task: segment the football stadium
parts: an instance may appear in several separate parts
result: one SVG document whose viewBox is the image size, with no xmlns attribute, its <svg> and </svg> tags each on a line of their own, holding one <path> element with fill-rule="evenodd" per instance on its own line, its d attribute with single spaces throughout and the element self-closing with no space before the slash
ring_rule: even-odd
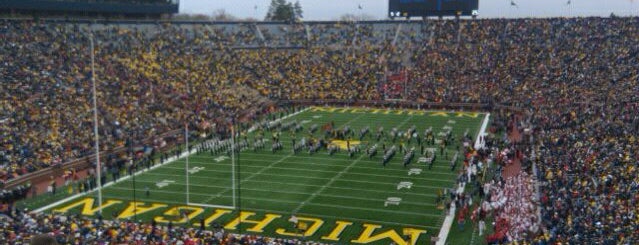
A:
<svg viewBox="0 0 639 245">
<path fill-rule="evenodd" d="M 469 0 L 389 0 L 378 3 L 349 0 L 324 2 L 275 0 L 257 4 L 251 1 L 147 0 L 129 1 L 115 0 L 7 0 L 0 4 L 0 109 L 0 244 L 402 244 L 639 244 L 639 8 L 631 1 L 618 1 L 605 6 L 593 0 L 560 2 L 515 0 L 498 3 Z M 341 8 L 328 14 L 321 9 L 327 6 Z"/>
</svg>

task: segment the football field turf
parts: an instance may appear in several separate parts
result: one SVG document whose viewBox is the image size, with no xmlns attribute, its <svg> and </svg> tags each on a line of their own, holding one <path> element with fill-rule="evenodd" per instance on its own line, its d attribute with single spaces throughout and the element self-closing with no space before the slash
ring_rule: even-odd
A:
<svg viewBox="0 0 639 245">
<path fill-rule="evenodd" d="M 402 244 L 398 239 L 412 239 L 419 244 L 426 244 L 432 236 L 437 236 L 444 220 L 444 212 L 437 208 L 436 198 L 440 190 L 454 187 L 456 175 L 463 163 L 459 138 L 466 132 L 475 139 L 485 117 L 484 113 L 352 108 L 312 107 L 286 118 L 283 122 L 298 121 L 305 129 L 295 135 L 298 142 L 303 137 L 310 138 L 308 131 L 312 124 L 321 127 L 312 135 L 318 138 L 323 136 L 322 126 L 333 121 L 336 129 L 348 125 L 356 133 L 350 143 L 365 149 L 372 144 L 378 144 L 379 152 L 373 159 L 362 151 L 350 158 L 344 149 L 332 156 L 323 150 L 311 155 L 307 150 L 293 154 L 290 131 L 282 131 L 283 151 L 271 153 L 270 131 L 264 134 L 269 141 L 263 150 L 244 149 L 236 159 L 235 172 L 240 179 L 234 180 L 232 159 L 225 154 L 212 154 L 208 152 L 189 155 L 187 171 L 185 157 L 140 173 L 135 178 L 137 209 L 137 219 L 145 222 L 172 223 L 177 226 L 199 227 L 202 218 L 207 225 L 218 224 L 235 233 L 251 233 L 286 238 L 303 234 L 305 239 L 324 243 L 347 244 L 388 244 L 393 241 Z M 429 126 L 436 135 L 450 129 L 456 141 L 447 147 L 447 158 L 441 155 L 436 145 L 425 148 L 437 148 L 437 158 L 431 170 L 426 164 L 419 162 L 420 148 L 413 139 L 407 148 L 416 147 L 415 159 L 405 168 L 402 163 L 404 155 L 399 151 L 386 166 L 382 165 L 382 143 L 388 148 L 399 143 L 398 139 L 394 145 L 390 139 L 375 140 L 376 130 L 381 126 L 387 134 L 393 127 L 404 132 L 414 125 L 420 137 Z M 133 178 L 126 178 L 102 189 L 104 218 L 133 219 Z M 89 216 L 97 215 L 97 194 L 93 193 L 67 201 L 47 210 L 62 213 L 77 213 Z M 370 133 L 360 141 L 357 136 L 360 129 L 370 126 Z M 458 151 L 457 169 L 451 172 L 451 160 Z M 289 220 L 294 215 L 302 225 L 296 228 Z M 253 132 L 247 140 L 253 142 Z M 186 171 L 188 175 L 188 205 Z"/>
</svg>

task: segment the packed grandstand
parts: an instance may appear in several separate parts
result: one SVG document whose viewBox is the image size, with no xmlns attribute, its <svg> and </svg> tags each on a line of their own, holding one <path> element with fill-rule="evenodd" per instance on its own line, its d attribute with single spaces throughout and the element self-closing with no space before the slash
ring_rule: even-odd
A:
<svg viewBox="0 0 639 245">
<path fill-rule="evenodd" d="M 127 146 L 148 147 L 161 156 L 170 145 L 181 144 L 179 133 L 187 123 L 193 135 L 229 136 L 228 122 L 239 120 L 249 125 L 266 114 L 284 112 L 302 104 L 334 104 L 347 106 L 365 102 L 381 106 L 436 107 L 455 110 L 454 105 L 475 105 L 494 114 L 490 127 L 497 133 L 490 148 L 477 149 L 484 160 L 497 163 L 504 172 L 481 184 L 476 178 L 463 180 L 478 187 L 474 191 L 452 197 L 458 209 L 456 224 L 463 223 L 466 216 L 474 224 L 484 223 L 485 216 L 492 216 L 492 232 L 484 237 L 486 243 L 526 242 L 532 244 L 637 244 L 639 240 L 639 79 L 639 18 L 589 18 L 507 19 L 351 22 L 253 23 L 88 22 L 0 19 L 0 78 L 3 85 L 0 91 L 0 178 L 2 182 L 2 243 L 15 244 L 38 234 L 52 234 L 59 243 L 144 244 L 153 240 L 157 244 L 301 244 L 302 240 L 231 234 L 220 228 L 159 227 L 149 222 L 115 221 L 46 213 L 34 213 L 16 208 L 16 201 L 47 191 L 21 179 L 39 171 L 56 168 L 93 154 L 93 127 L 91 87 L 90 37 L 97 39 L 95 59 L 98 95 L 100 145 L 107 152 Z M 125 171 L 116 153 L 103 161 L 105 171 Z M 469 205 L 466 195 L 482 197 L 482 205 Z M 401 82 L 388 79 L 388 74 L 401 74 Z M 475 163 L 470 162 L 463 169 L 472 169 Z M 87 174 L 94 179 L 94 168 Z"/>
</svg>

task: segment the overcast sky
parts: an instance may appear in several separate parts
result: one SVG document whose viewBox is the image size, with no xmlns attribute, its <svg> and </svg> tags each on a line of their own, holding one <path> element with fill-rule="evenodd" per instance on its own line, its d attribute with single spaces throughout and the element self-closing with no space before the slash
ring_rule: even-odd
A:
<svg viewBox="0 0 639 245">
<path fill-rule="evenodd" d="M 519 7 L 514 7 L 510 5 L 511 0 L 479 0 L 479 9 L 480 17 L 488 18 L 503 17 L 540 17 L 563 16 L 608 16 L 612 13 L 625 16 L 630 15 L 639 16 L 639 0 L 570 0 L 571 4 L 567 4 L 568 0 L 513 0 Z M 344 14 L 366 14 L 379 19 L 386 19 L 388 9 L 388 0 L 299 0 L 303 8 L 305 20 L 336 20 Z M 231 15 L 242 18 L 252 17 L 263 20 L 271 0 L 180 0 L 180 13 L 191 13 L 210 14 L 219 9 L 223 9 Z M 362 10 L 358 9 L 358 5 L 362 5 Z"/>
</svg>

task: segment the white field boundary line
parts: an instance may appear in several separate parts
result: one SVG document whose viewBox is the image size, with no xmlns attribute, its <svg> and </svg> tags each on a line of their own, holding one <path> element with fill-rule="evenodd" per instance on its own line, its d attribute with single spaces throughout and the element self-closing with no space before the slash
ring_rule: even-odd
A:
<svg viewBox="0 0 639 245">
<path fill-rule="evenodd" d="M 180 153 L 179 157 L 170 157 L 163 162 L 153 166 L 147 170 L 140 170 L 132 175 L 128 175 L 121 178 L 116 182 L 112 181 L 102 186 L 102 190 L 103 189 L 110 186 L 122 181 L 127 180 L 132 176 L 136 176 L 144 172 L 146 172 L 174 162 L 180 159 L 193 154 L 197 152 L 196 147 L 193 147 L 192 151 Z M 52 208 L 80 197 L 88 195 L 98 190 L 96 189 L 88 192 L 76 194 L 45 206 L 37 209 L 32 212 L 39 213 L 48 210 Z M 285 116 L 277 120 L 286 119 L 304 112 L 310 109 L 308 107 L 299 111 Z M 252 132 L 250 128 L 248 132 Z"/>
<path fill-rule="evenodd" d="M 485 136 L 485 132 L 487 128 L 489 120 L 490 114 L 491 113 L 487 113 L 485 116 L 480 129 L 477 135 L 474 147 L 476 148 L 474 149 L 478 149 L 484 146 L 485 145 L 480 142 L 480 136 Z"/>
<path fill-rule="evenodd" d="M 350 191 L 366 192 L 388 194 L 397 194 L 396 189 L 393 189 L 393 191 L 384 191 L 369 189 L 364 189 L 344 187 L 326 187 L 329 189 L 345 190 Z M 267 181 L 262 181 L 254 180 L 251 182 L 270 184 L 284 184 L 293 186 L 314 187 L 320 187 L 323 185 L 316 185 L 296 183 L 283 182 Z M 208 185 L 190 184 L 193 186 L 207 188 L 225 188 L 228 186 L 212 185 Z M 281 192 L 279 191 L 258 189 L 242 188 L 242 190 L 252 190 L 268 192 Z M 433 194 L 428 194 L 414 193 L 410 195 L 429 197 L 437 197 Z M 153 181 L 141 180 L 137 181 L 135 182 L 145 183 L 149 183 L 153 184 L 157 182 Z M 182 186 L 186 184 L 172 183 L 172 185 Z M 201 192 L 193 192 L 199 195 Z M 210 197 L 210 192 L 209 194 L 205 194 Z M 321 194 L 321 196 L 325 194 Z"/>
<path fill-rule="evenodd" d="M 239 183 L 244 183 L 261 174 L 272 167 L 282 162 L 288 158 L 294 155 L 294 153 L 292 152 L 290 153 L 279 160 L 272 163 L 257 172 L 252 174 L 243 180 L 240 178 L 241 179 Z M 221 191 L 214 195 L 211 195 L 211 197 L 205 200 L 204 203 L 205 204 L 212 200 L 218 196 L 222 195 L 223 193 L 233 189 L 234 188 L 226 188 L 225 190 Z M 364 114 L 361 115 L 356 117 L 347 122 L 340 126 L 341 128 L 343 125 L 347 125 L 352 122 L 364 115 Z"/>
<path fill-rule="evenodd" d="M 302 207 L 308 203 L 308 204 L 312 203 L 310 202 L 327 187 L 331 185 L 345 173 L 366 155 L 362 152 L 360 157 L 353 161 L 345 168 L 331 178 L 328 183 L 327 183 L 320 188 L 311 195 L 304 201 L 300 203 L 299 204 L 292 212 L 293 212 L 293 214 L 297 213 Z M 400 127 L 414 117 L 410 116 L 405 119 L 398 127 L 399 129 Z"/>
<path fill-rule="evenodd" d="M 473 230 L 470 241 L 469 245 L 471 245 L 475 244 L 475 241 L 477 232 L 477 228 L 473 228 Z"/>
<path fill-rule="evenodd" d="M 319 177 L 313 177 L 294 175 L 275 174 L 271 174 L 261 173 L 263 175 L 291 178 L 304 178 L 308 179 L 329 180 L 329 181 L 333 178 Z M 345 179 L 343 180 L 335 180 L 338 181 L 358 183 L 372 184 L 385 185 L 395 186 L 398 184 L 390 183 L 382 183 L 374 181 L 350 180 Z M 212 176 L 210 177 L 190 176 L 190 178 L 203 179 L 201 180 L 221 179 L 225 179 L 221 177 L 216 177 Z M 180 175 L 171 174 L 151 173 L 146 174 L 151 175 L 173 177 L 184 177 Z M 426 180 L 434 182 L 455 183 L 455 180 L 425 179 L 421 180 Z M 423 185 L 417 185 L 413 184 L 412 187 L 420 188 L 439 189 L 444 187 L 439 187 Z M 180 183 L 170 183 L 175 185 Z"/>
<path fill-rule="evenodd" d="M 477 118 L 478 117 L 486 112 L 480 111 L 476 111 L 470 110 L 466 111 L 446 110 L 424 109 L 417 109 L 403 108 L 391 109 L 379 108 L 360 106 L 310 106 L 306 109 L 314 110 L 314 108 L 334 108 L 334 111 L 322 111 L 318 110 L 313 112 L 327 113 L 348 114 L 365 114 L 378 116 L 382 115 L 383 116 L 431 116 L 427 114 L 423 115 L 415 114 L 407 114 L 403 112 L 410 111 L 420 111 L 426 113 L 441 113 L 452 114 L 451 118 L 458 117 L 453 115 L 464 112 L 469 113 L 474 113 L 478 114 Z M 369 111 L 352 112 L 353 109 L 379 110 L 379 112 L 391 111 L 396 113 L 373 113 Z M 402 112 L 399 114 L 396 112 Z M 468 118 L 468 116 L 462 116 Z"/>
<path fill-rule="evenodd" d="M 334 167 L 343 167 L 343 165 L 333 164 L 327 164 L 319 162 L 314 162 L 312 163 L 308 162 L 286 161 L 286 163 L 301 165 L 323 166 Z M 206 166 L 225 166 L 229 164 L 212 163 L 202 162 L 191 162 L 189 163 L 200 164 L 199 167 Z M 383 168 L 367 167 L 357 166 L 353 166 L 352 168 L 360 169 L 381 170 Z M 406 173 L 406 169 L 393 169 L 387 168 L 382 171 L 397 172 Z M 452 173 L 448 172 L 429 172 L 429 174 L 440 175 L 449 175 L 458 176 Z M 260 168 L 264 166 L 260 165 L 248 165 L 242 167 L 256 168 Z M 331 172 L 333 171 L 320 170 L 298 169 L 298 170 L 310 171 Z M 265 159 L 261 159 L 253 158 L 247 159 L 247 157 L 241 158 L 245 160 L 259 161 Z M 330 159 L 315 158 L 319 161 L 326 161 Z M 165 167 L 171 169 L 179 169 L 176 167 Z M 199 171 L 214 171 L 212 170 L 208 170 L 204 169 Z M 442 166 L 445 168 L 450 169 L 450 167 Z M 288 168 L 291 169 L 296 169 L 298 168 Z M 282 167 L 276 167 L 279 168 L 284 168 Z"/>
<path fill-rule="evenodd" d="M 276 203 L 295 204 L 300 203 L 295 201 L 290 201 L 279 199 L 263 198 L 251 197 L 247 197 L 246 200 L 252 200 L 270 202 Z M 313 203 L 309 205 L 333 207 L 338 208 L 345 208 L 359 210 L 364 210 L 368 211 L 372 208 L 359 207 L 355 206 L 348 206 L 331 204 L 321 203 Z M 431 214 L 420 212 L 399 211 L 391 210 L 383 210 L 392 213 L 398 213 L 402 212 L 406 214 L 420 216 L 439 217 L 442 215 L 438 214 Z M 171 191 L 155 191 L 151 193 L 179 194 L 184 194 L 183 192 Z M 428 206 L 421 203 L 412 202 L 410 203 L 406 202 L 407 204 L 419 207 Z M 380 201 L 375 199 L 370 199 L 358 198 L 358 200 L 367 201 Z M 133 190 L 130 188 L 116 188 L 116 190 L 131 191 Z M 232 198 L 232 195 L 224 195 L 220 197 Z M 229 208 L 233 208 L 230 206 L 218 206 L 216 207 Z M 199 196 L 210 196 L 205 194 L 196 194 Z M 146 197 L 141 197 L 142 201 Z"/>
<path fill-rule="evenodd" d="M 308 107 L 301 110 L 285 116 L 281 118 L 274 120 L 268 123 L 279 122 L 280 122 L 289 118 L 297 115 L 304 112 L 308 111 L 311 108 L 309 107 Z M 254 125 L 250 127 L 247 131 L 249 133 L 253 132 L 257 127 L 257 122 L 256 125 Z"/>
<path fill-rule="evenodd" d="M 248 188 L 242 188 L 242 190 L 261 192 L 276 193 L 291 194 L 308 195 L 308 193 L 304 192 L 289 191 L 273 190 L 268 190 Z M 360 197 L 347 196 L 326 194 L 318 194 L 318 196 L 331 197 L 329 198 L 351 199 L 365 201 L 379 201 L 379 199 L 366 198 Z M 161 189 L 159 190 L 152 190 L 151 194 L 155 193 L 176 194 L 184 194 L 184 192 L 178 191 L 173 191 Z M 402 204 L 406 203 L 411 205 L 435 207 L 435 204 L 417 202 L 403 201 L 402 200 Z M 133 191 L 133 188 L 117 187 L 112 187 L 111 190 Z M 210 194 L 194 192 L 190 195 L 203 196 L 209 197 Z M 250 200 L 264 200 L 273 201 L 270 199 L 264 199 L 249 197 L 244 198 Z M 272 202 L 292 203 L 296 204 L 299 202 L 284 201 L 277 201 L 278 199 Z M 221 197 L 232 197 L 232 195 L 221 195 Z M 136 191 L 143 192 L 143 190 L 136 189 Z M 200 186 L 203 187 L 209 187 L 208 186 Z"/>
<path fill-rule="evenodd" d="M 419 225 L 405 223 L 401 223 L 386 221 L 371 220 L 367 219 L 351 218 L 347 218 L 350 220 L 365 222 L 372 223 L 377 223 L 395 225 L 400 225 L 404 226 L 408 225 L 412 227 L 419 228 L 430 228 L 435 229 L 439 227 Z M 333 216 L 329 215 L 318 214 L 304 213 L 298 213 L 298 215 L 313 217 L 318 217 L 336 219 L 344 219 L 344 217 Z M 287 215 L 284 211 L 279 210 L 265 209 L 254 208 L 250 208 L 245 211 L 255 211 L 277 213 Z M 159 203 L 172 204 L 179 205 L 183 205 L 184 203 L 147 198 L 142 199 L 144 200 Z M 119 197 L 116 196 L 106 195 L 104 196 L 108 198 L 118 199 Z M 193 225 L 199 225 L 199 223 Z"/>
<path fill-rule="evenodd" d="M 423 117 L 428 115 L 415 115 L 393 114 L 383 114 L 361 113 L 348 113 L 351 114 L 359 114 L 357 117 L 373 118 L 375 121 L 380 122 L 387 123 L 396 121 L 396 119 L 381 119 L 377 117 L 381 116 L 401 116 L 416 117 L 414 116 Z M 428 110 L 424 112 L 444 112 L 448 114 L 456 114 L 452 111 L 440 111 Z M 281 139 L 287 139 L 291 138 L 286 134 L 281 135 Z M 256 126 L 252 126 L 248 131 L 248 133 L 253 132 Z M 276 120 L 272 122 L 274 122 L 285 119 L 289 116 L 292 116 L 292 114 L 286 116 L 281 119 Z M 338 113 L 345 114 L 349 112 L 327 112 L 333 114 Z M 366 123 L 362 123 L 362 125 L 371 125 L 367 121 Z M 398 131 L 402 129 L 403 125 L 398 127 Z M 453 119 L 457 117 L 452 116 L 447 118 Z M 305 108 L 304 111 L 308 110 L 312 108 Z M 478 115 L 482 115 L 484 113 L 478 113 Z M 298 113 L 303 111 L 298 111 Z M 345 109 L 347 108 L 341 107 Z M 358 123 L 356 126 L 360 124 Z"/>
<path fill-rule="evenodd" d="M 439 238 L 436 245 L 445 245 L 447 237 L 449 233 L 453 223 L 456 211 L 456 207 L 451 207 L 451 208 L 445 219 L 443 224 L 440 230 L 438 237 Z M 484 146 L 480 143 L 480 139 L 479 137 L 484 135 L 489 121 L 490 113 L 487 113 L 484 118 L 480 129 L 477 135 L 475 143 L 475 149 Z M 463 191 L 465 185 L 461 185 L 457 190 L 459 192 Z"/>
</svg>

